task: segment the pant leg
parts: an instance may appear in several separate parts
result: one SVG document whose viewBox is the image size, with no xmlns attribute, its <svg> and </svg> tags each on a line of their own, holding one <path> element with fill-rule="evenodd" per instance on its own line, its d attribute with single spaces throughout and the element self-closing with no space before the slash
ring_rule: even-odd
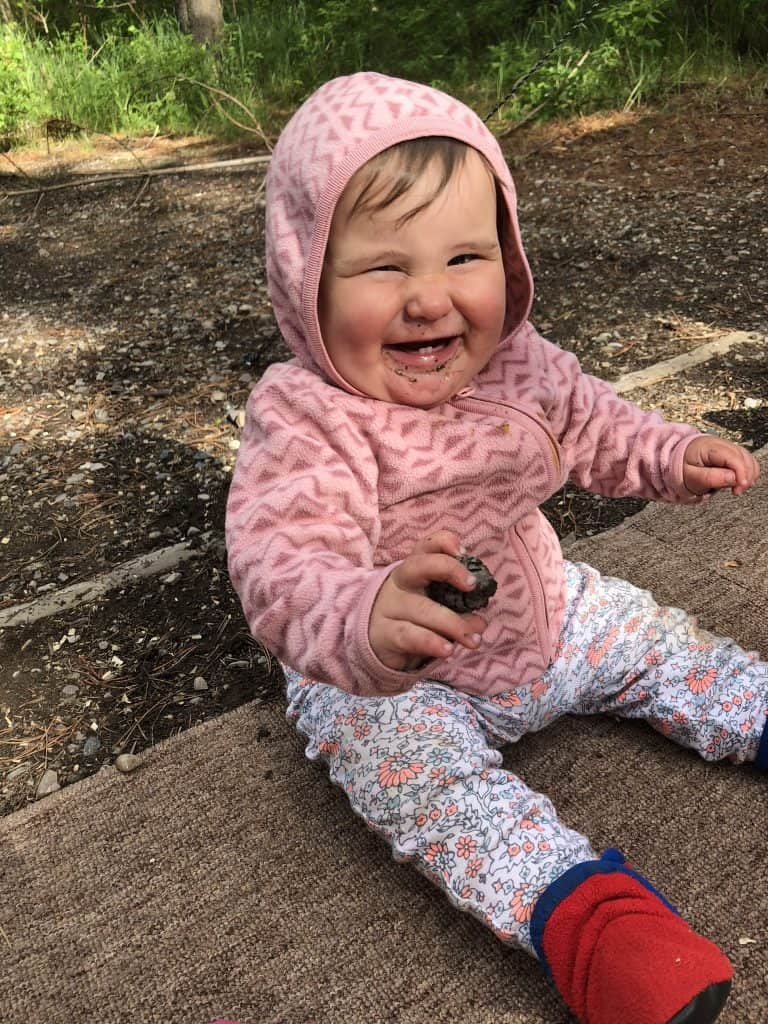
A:
<svg viewBox="0 0 768 1024">
<path fill-rule="evenodd" d="M 572 679 L 572 713 L 583 714 L 606 712 L 642 720 L 682 745 L 693 748 L 706 760 L 728 759 L 736 763 L 756 761 L 768 711 L 768 665 L 753 652 L 746 652 L 734 642 L 699 629 L 694 618 L 679 609 L 657 605 L 650 593 L 619 579 L 603 576 L 587 565 L 566 563 L 570 599 L 557 659 L 546 675 Z"/>
<path fill-rule="evenodd" d="M 410 861 L 444 892 L 455 906 L 478 917 L 502 940 L 532 951 L 529 923 L 538 895 L 568 868 L 596 856 L 587 839 L 560 823 L 549 799 L 530 790 L 518 777 L 500 767 L 502 760 L 479 713 L 466 695 L 434 681 L 424 680 L 402 695 L 378 698 L 354 696 L 335 687 L 314 682 L 285 667 L 289 701 L 288 716 L 307 738 L 306 756 L 327 762 L 331 779 L 345 790 L 354 811 L 390 843 L 396 861 Z M 496 728 L 492 737 L 497 744 L 505 739 Z M 511 716 L 510 738 L 517 738 Z"/>
</svg>

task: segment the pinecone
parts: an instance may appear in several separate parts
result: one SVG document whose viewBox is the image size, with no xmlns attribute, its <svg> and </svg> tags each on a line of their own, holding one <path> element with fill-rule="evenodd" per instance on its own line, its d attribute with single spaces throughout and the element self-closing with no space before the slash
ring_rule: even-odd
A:
<svg viewBox="0 0 768 1024">
<path fill-rule="evenodd" d="M 468 555 L 464 555 L 457 558 L 467 570 L 475 576 L 476 584 L 474 590 L 464 592 L 443 581 L 431 581 L 425 590 L 428 597 L 458 613 L 472 612 L 485 607 L 497 589 L 497 583 L 484 563 L 478 558 Z"/>
</svg>

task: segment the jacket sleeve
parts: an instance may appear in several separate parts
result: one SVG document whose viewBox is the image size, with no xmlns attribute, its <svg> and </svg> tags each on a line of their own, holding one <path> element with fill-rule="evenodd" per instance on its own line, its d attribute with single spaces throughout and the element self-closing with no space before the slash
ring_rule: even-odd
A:
<svg viewBox="0 0 768 1024">
<path fill-rule="evenodd" d="M 685 424 L 668 422 L 657 412 L 648 412 L 618 396 L 608 383 L 582 371 L 576 356 L 539 337 L 541 344 L 537 346 L 542 362 L 540 369 L 548 383 L 548 418 L 562 448 L 569 479 L 585 489 L 610 497 L 634 496 L 670 502 L 681 502 L 692 496 L 683 483 L 683 455 L 690 441 L 701 434 L 696 428 Z"/>
<path fill-rule="evenodd" d="M 373 555 L 378 537 L 377 464 L 369 444 L 348 418 L 337 416 L 309 400 L 300 411 L 273 387 L 249 399 L 239 453 L 227 502 L 226 537 L 230 578 L 239 596 L 251 632 L 284 662 L 314 680 L 330 683 L 352 692 L 369 695 L 398 693 L 412 685 L 421 674 L 392 671 L 378 660 L 368 641 L 368 621 L 378 590 L 394 566 L 374 566 Z"/>
</svg>

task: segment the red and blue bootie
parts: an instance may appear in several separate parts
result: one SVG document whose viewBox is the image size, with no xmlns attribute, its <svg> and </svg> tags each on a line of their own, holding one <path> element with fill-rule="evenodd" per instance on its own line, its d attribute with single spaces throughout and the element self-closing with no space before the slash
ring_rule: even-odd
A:
<svg viewBox="0 0 768 1024">
<path fill-rule="evenodd" d="M 532 941 L 539 959 L 564 1000 L 581 1024 L 713 1024 L 728 998 L 733 972 L 729 960 L 713 943 L 694 932 L 671 905 L 640 875 L 632 869 L 618 850 L 608 850 L 599 861 L 584 862 L 571 868 L 551 884 L 537 901 L 531 921 Z"/>
</svg>

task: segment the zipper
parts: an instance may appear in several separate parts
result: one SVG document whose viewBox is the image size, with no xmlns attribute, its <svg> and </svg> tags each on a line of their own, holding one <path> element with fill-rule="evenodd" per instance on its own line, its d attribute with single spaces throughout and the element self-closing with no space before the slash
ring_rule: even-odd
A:
<svg viewBox="0 0 768 1024">
<path fill-rule="evenodd" d="M 513 529 L 516 540 L 515 547 L 524 554 L 526 562 L 535 579 L 537 586 L 531 585 L 531 579 L 529 574 L 529 587 L 534 603 L 536 628 L 547 665 L 550 661 L 552 645 L 550 633 L 550 621 L 544 585 L 539 569 L 516 525 Z"/>
</svg>

